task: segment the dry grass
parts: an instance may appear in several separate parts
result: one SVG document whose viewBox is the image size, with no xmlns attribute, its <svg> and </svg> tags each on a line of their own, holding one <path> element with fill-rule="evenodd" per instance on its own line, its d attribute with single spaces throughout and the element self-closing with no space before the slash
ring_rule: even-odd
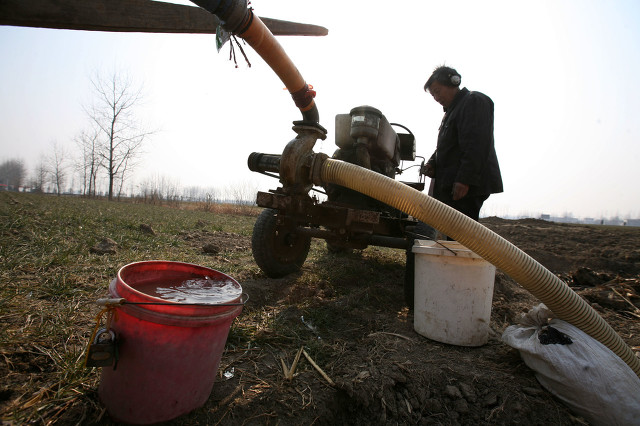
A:
<svg viewBox="0 0 640 426">
<path fill-rule="evenodd" d="M 179 203 L 178 208 L 185 210 L 194 210 L 219 214 L 256 217 L 261 213 L 262 208 L 252 205 L 242 204 L 220 203 L 196 202 L 192 203 Z"/>
<path fill-rule="evenodd" d="M 97 399 L 98 370 L 84 367 L 84 353 L 98 310 L 94 300 L 105 295 L 109 283 L 119 268 L 131 261 L 165 259 L 202 264 L 233 275 L 240 269 L 249 274 L 256 273 L 238 265 L 250 262 L 250 253 L 234 253 L 211 256 L 186 244 L 182 233 L 204 228 L 210 232 L 224 231 L 250 236 L 257 208 L 229 205 L 214 206 L 208 213 L 194 205 L 183 209 L 62 197 L 26 194 L 0 193 L 0 375 L 4 378 L 0 387 L 0 416 L 5 422 L 46 424 L 93 423 L 104 413 Z M 89 249 L 104 238 L 112 238 L 118 245 L 116 254 L 102 255 L 92 254 Z M 150 225 L 155 230 L 155 236 L 140 231 L 140 224 Z"/>
<path fill-rule="evenodd" d="M 211 205 L 187 204 L 164 206 L 29 194 L 0 193 L 0 378 L 0 419 L 8 424 L 112 424 L 97 396 L 100 369 L 84 368 L 85 351 L 99 311 L 95 301 L 106 294 L 109 283 L 121 267 L 133 261 L 160 259 L 193 263 L 216 269 L 250 285 L 265 278 L 254 262 L 250 250 L 250 236 L 259 208 L 239 205 Z M 221 388 L 223 401 L 212 399 L 203 410 L 207 417 L 224 423 L 236 397 L 245 400 L 281 391 L 286 381 L 279 368 L 270 373 L 263 368 L 282 357 L 291 365 L 298 349 L 303 346 L 308 356 L 330 377 L 337 361 L 335 344 L 319 339 L 310 327 L 330 328 L 341 315 L 341 309 L 359 306 L 364 300 L 386 301 L 393 289 L 354 287 L 353 282 L 366 274 L 385 280 L 385 273 L 395 277 L 402 268 L 403 254 L 393 250 L 372 248 L 359 255 L 340 260 L 327 254 L 323 242 L 314 241 L 303 273 L 286 281 L 285 298 L 278 304 L 250 304 L 236 320 L 230 332 L 220 370 L 233 366 L 242 386 L 232 389 Z M 237 245 L 214 255 L 203 252 L 201 244 L 209 238 L 225 241 L 234 240 Z M 306 357 L 297 365 L 296 376 L 307 375 L 319 383 L 325 381 Z M 97 255 L 89 249 L 107 237 L 118 243 L 115 254 Z M 141 231 L 141 224 L 149 225 L 156 234 Z M 270 414 L 265 412 L 264 417 L 251 420 L 255 422 L 268 421 Z M 186 417 L 177 424 L 190 424 L 194 417 Z M 307 405 L 314 405 L 307 395 L 300 395 Z M 300 321 L 301 316 L 313 319 L 313 324 Z M 293 322 L 290 312 L 296 312 Z M 339 301 L 335 307 L 330 301 Z"/>
<path fill-rule="evenodd" d="M 565 407 L 538 388 L 535 379 L 514 351 L 499 342 L 499 333 L 522 312 L 538 302 L 502 273 L 494 296 L 491 343 L 481 348 L 457 348 L 423 339 L 413 332 L 413 315 L 403 301 L 404 251 L 371 247 L 342 257 L 328 253 L 322 241 L 314 240 L 301 272 L 276 280 L 267 279 L 252 260 L 250 240 L 258 208 L 232 205 L 146 205 L 38 195 L 0 193 L 0 378 L 0 418 L 4 424 L 112 424 L 97 396 L 100 370 L 83 367 L 83 356 L 99 310 L 95 300 L 106 295 L 109 282 L 121 267 L 133 261 L 160 259 L 189 262 L 219 270 L 236 278 L 251 299 L 230 330 L 215 387 L 206 405 L 169 423 L 175 425 L 210 424 L 421 424 L 575 424 Z M 537 222 L 495 220 L 493 224 L 510 240 L 555 266 L 554 272 L 569 276 L 578 264 L 615 276 L 620 271 L 628 271 L 611 293 L 618 305 L 607 305 L 608 298 L 597 301 L 606 317 L 632 346 L 638 346 L 637 318 L 620 316 L 638 307 L 638 230 L 556 226 L 548 232 Z M 461 408 L 446 391 L 450 385 L 470 387 L 476 396 Z M 106 237 L 118 243 L 115 254 L 92 254 L 89 249 Z M 202 244 L 212 242 L 222 249 L 206 253 Z M 143 232 L 141 225 L 149 225 L 155 233 Z"/>
</svg>

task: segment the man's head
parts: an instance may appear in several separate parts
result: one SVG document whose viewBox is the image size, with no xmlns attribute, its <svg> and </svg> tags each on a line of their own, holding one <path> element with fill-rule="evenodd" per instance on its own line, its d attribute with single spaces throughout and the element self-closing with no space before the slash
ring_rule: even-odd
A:
<svg viewBox="0 0 640 426">
<path fill-rule="evenodd" d="M 458 92 L 461 81 L 461 76 L 455 69 L 444 66 L 438 66 L 433 72 L 427 81 L 423 89 L 428 92 L 433 96 L 436 101 L 446 108 L 450 105 Z"/>
</svg>

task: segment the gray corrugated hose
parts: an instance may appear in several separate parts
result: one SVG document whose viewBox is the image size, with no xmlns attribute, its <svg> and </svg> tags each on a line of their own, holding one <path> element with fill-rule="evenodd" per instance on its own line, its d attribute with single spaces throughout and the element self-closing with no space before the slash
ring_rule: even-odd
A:
<svg viewBox="0 0 640 426">
<path fill-rule="evenodd" d="M 352 164 L 336 160 L 328 159 L 320 167 L 320 181 L 337 184 L 365 194 L 396 208 L 430 225 L 459 242 L 506 273 L 544 303 L 557 317 L 570 323 L 579 328 L 609 348 L 617 355 L 640 377 L 640 361 L 622 339 L 596 311 L 567 285 L 551 272 L 524 252 L 497 234 L 475 221 L 431 197 L 390 178 Z"/>
</svg>

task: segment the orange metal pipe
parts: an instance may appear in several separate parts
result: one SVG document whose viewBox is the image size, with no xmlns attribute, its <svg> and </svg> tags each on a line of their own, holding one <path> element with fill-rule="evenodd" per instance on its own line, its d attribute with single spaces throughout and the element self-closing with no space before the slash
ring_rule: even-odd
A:
<svg viewBox="0 0 640 426">
<path fill-rule="evenodd" d="M 259 17 L 255 15 L 253 15 L 248 27 L 237 35 L 243 39 L 255 50 L 272 69 L 285 85 L 292 96 L 298 107 L 303 113 L 308 112 L 316 108 L 315 102 L 313 98 L 316 94 L 309 87 L 299 71 L 277 40 Z M 317 117 L 314 121 L 318 122 Z M 249 13 L 253 14 L 250 9 Z"/>
<path fill-rule="evenodd" d="M 260 18 L 254 14 L 252 8 L 248 8 L 247 0 L 192 0 L 192 2 L 207 10 L 218 17 L 226 31 L 237 35 L 246 41 L 274 71 L 285 85 L 303 116 L 303 122 L 319 124 L 319 115 L 314 101 L 315 93 L 307 84 L 301 74 L 268 28 Z"/>
</svg>

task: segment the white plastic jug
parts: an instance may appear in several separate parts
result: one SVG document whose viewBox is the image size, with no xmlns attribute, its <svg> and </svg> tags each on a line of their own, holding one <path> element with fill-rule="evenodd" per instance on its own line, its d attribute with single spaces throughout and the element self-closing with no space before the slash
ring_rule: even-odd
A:
<svg viewBox="0 0 640 426">
<path fill-rule="evenodd" d="M 430 339 L 449 344 L 464 346 L 480 346 L 487 343 L 490 319 L 496 267 L 456 241 L 444 241 L 416 240 L 412 250 L 415 256 L 414 315 L 414 328 L 416 332 Z"/>
</svg>

